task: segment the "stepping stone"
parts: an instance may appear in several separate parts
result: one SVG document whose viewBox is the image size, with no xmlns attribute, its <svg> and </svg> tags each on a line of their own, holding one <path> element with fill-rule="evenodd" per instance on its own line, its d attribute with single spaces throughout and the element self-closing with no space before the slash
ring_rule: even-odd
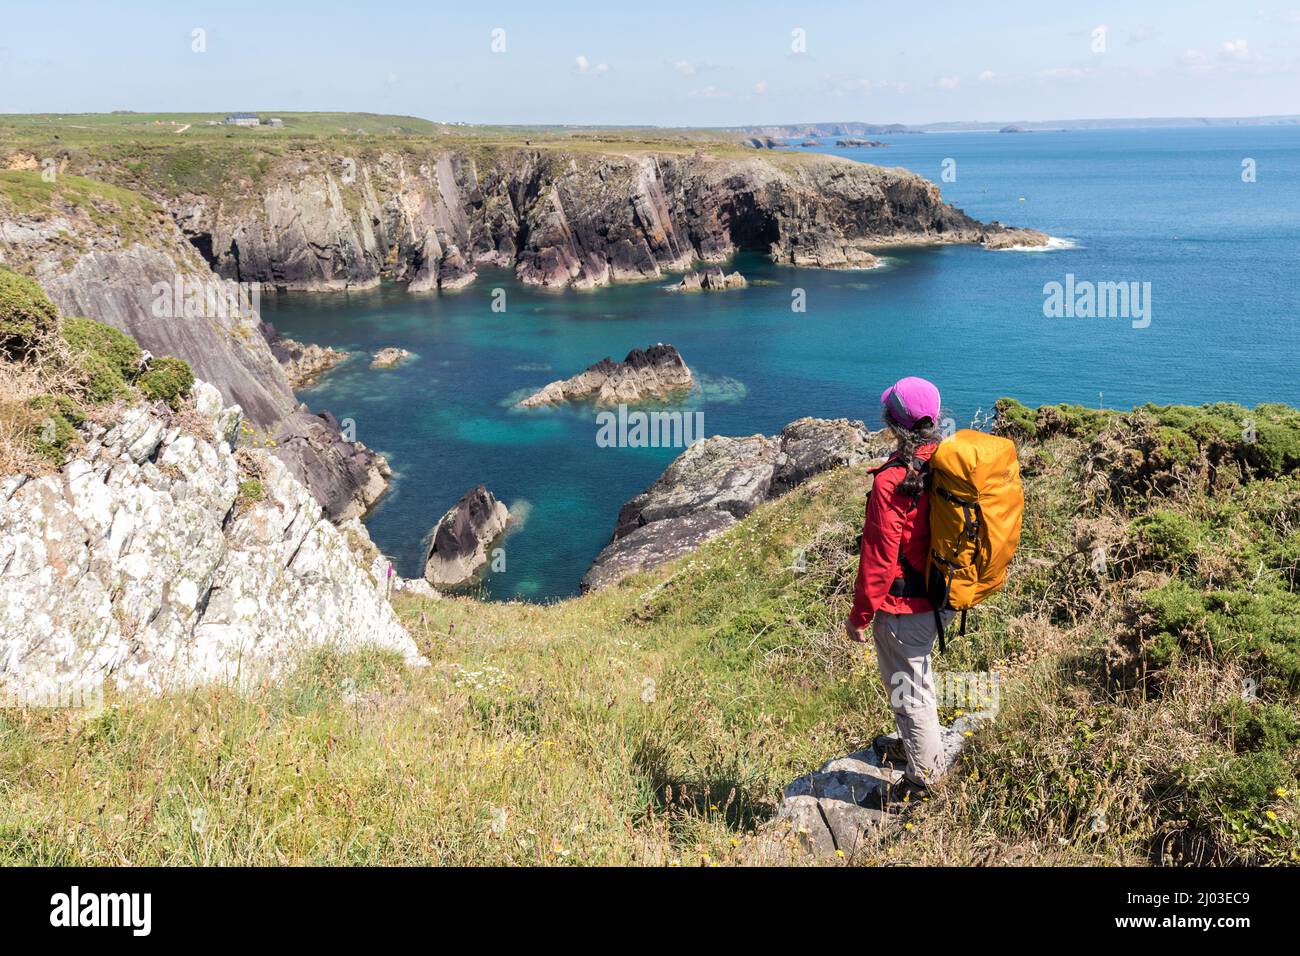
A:
<svg viewBox="0 0 1300 956">
<path fill-rule="evenodd" d="M 807 853 L 818 857 L 831 856 L 836 848 L 835 841 L 819 806 L 819 800 L 810 796 L 796 796 L 785 799 L 777 819 L 789 823 L 789 832 L 794 838 L 795 843 Z"/>
<path fill-rule="evenodd" d="M 784 794 L 787 799 L 800 796 L 808 796 L 819 799 L 829 799 L 857 805 L 866 805 L 885 784 L 878 776 L 846 770 L 808 774 L 795 780 L 785 788 Z"/>
<path fill-rule="evenodd" d="M 888 815 L 880 810 L 863 807 L 838 801 L 822 800 L 820 806 L 835 844 L 835 848 L 844 852 L 847 857 L 853 855 L 866 838 L 867 833 L 889 823 Z"/>
<path fill-rule="evenodd" d="M 809 855 L 821 858 L 832 856 L 838 848 L 848 857 L 862 844 L 867 834 L 874 829 L 895 826 L 913 804 L 889 801 L 889 788 L 901 782 L 904 773 L 890 764 L 883 764 L 874 748 L 869 748 L 827 761 L 818 771 L 798 778 L 787 785 L 778 815 L 759 840 L 760 846 L 775 846 L 778 842 L 788 850 L 792 846 Z M 957 761 L 968 740 L 966 733 L 974 730 L 981 721 L 976 716 L 966 716 L 941 729 L 942 769 L 945 774 Z M 760 862 L 775 862 L 771 850 L 764 850 Z M 787 842 L 781 841 L 781 833 L 792 838 Z"/>
<path fill-rule="evenodd" d="M 904 777 L 902 771 L 881 765 L 878 757 L 873 750 L 866 750 L 829 761 L 820 769 L 822 773 L 844 771 L 872 778 L 884 784 L 895 785 Z M 871 762 L 874 757 L 875 762 Z"/>
</svg>

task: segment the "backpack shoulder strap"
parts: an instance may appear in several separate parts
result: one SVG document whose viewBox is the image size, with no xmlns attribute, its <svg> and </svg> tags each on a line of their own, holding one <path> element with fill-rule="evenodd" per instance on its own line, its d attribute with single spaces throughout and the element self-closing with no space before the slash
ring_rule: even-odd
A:
<svg viewBox="0 0 1300 956">
<path fill-rule="evenodd" d="M 905 467 L 903 460 L 895 455 L 892 455 L 883 463 L 869 472 L 873 477 L 893 467 Z"/>
</svg>

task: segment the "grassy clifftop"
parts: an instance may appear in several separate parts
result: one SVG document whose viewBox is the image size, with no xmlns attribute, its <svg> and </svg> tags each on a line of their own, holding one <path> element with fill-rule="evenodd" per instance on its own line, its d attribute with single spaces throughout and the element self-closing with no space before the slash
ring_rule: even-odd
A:
<svg viewBox="0 0 1300 956">
<path fill-rule="evenodd" d="M 783 783 L 859 746 L 891 723 L 871 654 L 839 637 L 856 561 L 849 549 L 861 517 L 865 467 L 831 472 L 770 503 L 693 555 L 616 587 L 551 606 L 403 599 L 399 610 L 433 667 L 415 672 L 382 655 L 316 656 L 287 685 L 245 693 L 209 689 L 146 702 L 112 701 L 92 719 L 39 711 L 0 711 L 0 861 L 62 863 L 724 863 L 742 860 L 749 833 L 771 813 Z M 895 840 L 866 848 L 855 863 L 1290 863 L 1300 858 L 1296 794 L 1300 633 L 1294 607 L 1300 562 L 1300 413 L 1283 406 L 1143 409 L 1127 414 L 1063 407 L 1032 410 L 1004 400 L 1000 426 L 1021 439 L 1027 501 L 1024 538 L 1007 587 L 938 664 L 943 671 L 994 671 L 1001 679 L 1001 710 L 973 739 L 965 759 Z"/>
<path fill-rule="evenodd" d="M 408 155 L 421 163 L 440 150 L 455 149 L 488 164 L 501 152 L 521 149 L 563 152 L 567 154 L 692 153 L 698 151 L 735 158 L 762 156 L 781 166 L 829 161 L 825 156 L 802 153 L 759 151 L 743 146 L 739 136 L 713 131 L 618 128 L 487 126 L 440 123 L 411 117 L 347 113 L 261 113 L 263 120 L 273 115 L 283 119 L 283 128 L 244 128 L 219 125 L 225 114 L 178 113 L 46 114 L 0 114 L 0 169 L 7 162 L 11 169 L 37 169 L 52 161 L 61 174 L 85 176 L 164 198 L 189 191 L 219 196 L 227 183 L 256 183 L 282 163 L 292 163 L 315 155 L 337 160 L 344 155 L 360 163 L 381 153 Z"/>
</svg>

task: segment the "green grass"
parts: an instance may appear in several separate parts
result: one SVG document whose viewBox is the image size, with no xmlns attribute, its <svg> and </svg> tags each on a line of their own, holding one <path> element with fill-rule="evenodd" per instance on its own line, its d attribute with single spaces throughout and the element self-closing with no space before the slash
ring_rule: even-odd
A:
<svg viewBox="0 0 1300 956">
<path fill-rule="evenodd" d="M 101 230 L 117 233 L 124 246 L 137 241 L 149 243 L 166 217 L 158 205 L 137 192 L 109 183 L 73 175 L 59 174 L 48 183 L 37 170 L 2 170 L 0 174 L 0 210 L 7 208 L 14 213 L 25 216 L 63 216 L 70 219 L 85 215 Z M 75 243 L 74 230 L 67 237 L 71 249 Z"/>
<path fill-rule="evenodd" d="M 174 357 L 154 358 L 141 373 L 142 350 L 132 337 L 111 326 L 89 318 L 62 316 L 36 281 L 0 266 L 0 474 L 34 473 L 61 466 L 80 439 L 77 429 L 91 416 L 112 419 L 108 406 L 120 400 L 137 401 L 142 398 L 164 401 L 178 411 L 195 380 L 189 364 Z"/>
<path fill-rule="evenodd" d="M 153 700 L 110 700 L 100 716 L 9 710 L 0 716 L 0 863 L 195 863 L 697 864 L 738 862 L 789 780 L 860 746 L 892 724 L 871 651 L 839 637 L 856 564 L 850 545 L 860 522 L 866 465 L 827 474 L 765 506 L 693 555 L 605 590 L 552 605 L 399 598 L 396 607 L 432 666 L 413 670 L 382 653 L 315 653 L 281 686 L 200 690 Z M 937 662 L 944 672 L 994 671 L 1001 676 L 1002 708 L 901 838 L 867 846 L 858 863 L 1259 863 L 1296 862 L 1297 707 L 1286 659 L 1223 635 L 1268 635 L 1278 649 L 1294 653 L 1295 530 L 1300 477 L 1244 478 L 1232 493 L 1156 498 L 1120 509 L 1083 493 L 1089 442 L 1064 434 L 1024 447 L 1028 504 L 1021 549 L 1005 591 L 973 614 L 970 633 Z M 1206 602 L 1207 616 L 1185 614 L 1168 630 L 1177 652 L 1160 658 L 1140 608 L 1176 584 L 1189 603 Z M 1260 606 L 1219 601 L 1221 589 L 1248 586 Z M 1089 558 L 1092 540 L 1106 540 L 1109 559 L 1100 571 Z"/>
<path fill-rule="evenodd" d="M 484 168 L 506 151 L 561 151 L 567 155 L 691 154 L 700 151 L 727 158 L 762 158 L 784 168 L 835 160 L 807 153 L 758 151 L 742 146 L 740 136 L 720 131 L 680 129 L 460 125 L 408 117 L 373 114 L 258 111 L 261 117 L 278 116 L 284 128 L 242 128 L 219 125 L 225 114 L 178 113 L 46 114 L 0 114 L 0 140 L 7 148 L 3 154 L 36 163 L 54 158 L 67 173 L 89 173 L 131 191 L 162 199 L 195 193 L 235 200 L 253 193 L 287 165 L 297 177 L 303 160 L 325 168 L 345 155 L 362 164 L 382 152 L 405 155 L 417 163 L 429 162 L 438 153 L 452 148 L 472 157 Z M 355 189 L 345 189 L 345 201 L 356 202 Z M 33 197 L 37 205 L 48 205 L 47 193 Z"/>
</svg>

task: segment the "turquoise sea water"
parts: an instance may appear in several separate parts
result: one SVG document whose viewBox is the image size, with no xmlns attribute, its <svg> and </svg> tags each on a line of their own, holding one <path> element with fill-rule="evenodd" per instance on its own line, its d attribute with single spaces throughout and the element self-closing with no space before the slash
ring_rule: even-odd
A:
<svg viewBox="0 0 1300 956">
<path fill-rule="evenodd" d="M 465 490 L 481 482 L 526 517 L 505 543 L 505 570 L 489 576 L 485 588 L 493 597 L 543 599 L 569 595 L 610 534 L 620 505 L 655 479 L 677 450 L 597 447 L 595 410 L 583 408 L 520 412 L 509 407 L 521 394 L 603 358 L 662 341 L 676 345 L 703 384 L 685 407 L 703 411 L 707 434 L 772 433 L 801 415 L 876 419 L 878 392 L 901 375 L 921 374 L 939 383 L 948 413 L 962 424 L 1004 394 L 1032 403 L 1065 401 L 1122 408 L 1145 402 L 1300 402 L 1300 329 L 1296 283 L 1300 267 L 1300 128 L 1237 128 L 888 136 L 888 149 L 826 151 L 919 172 L 940 184 L 945 198 L 979 219 L 1031 226 L 1074 241 L 1074 247 L 1050 252 L 990 252 L 968 247 L 894 250 L 882 269 L 854 272 L 793 269 L 744 253 L 733 264 L 752 281 L 747 290 L 679 296 L 662 291 L 663 283 L 625 284 L 587 292 L 546 292 L 522 286 L 506 271 L 485 270 L 461 292 L 412 294 L 395 285 L 349 294 L 285 293 L 263 297 L 263 315 L 292 338 L 367 352 L 389 345 L 410 349 L 417 358 L 392 370 L 371 370 L 365 356 L 348 361 L 300 396 L 311 406 L 356 421 L 356 438 L 388 455 L 396 474 L 392 489 L 367 520 L 373 537 L 404 575 L 420 574 L 423 535 Z M 1078 280 L 1151 282 L 1151 322 L 1145 329 L 1121 319 L 1044 318 L 1044 285 L 1069 273 Z M 1256 163 L 1257 182 L 1242 182 L 1242 159 Z M 945 159 L 956 160 L 956 182 L 941 182 Z M 493 289 L 505 290 L 506 312 L 492 312 Z M 806 312 L 790 309 L 795 289 L 804 290 Z"/>
</svg>

